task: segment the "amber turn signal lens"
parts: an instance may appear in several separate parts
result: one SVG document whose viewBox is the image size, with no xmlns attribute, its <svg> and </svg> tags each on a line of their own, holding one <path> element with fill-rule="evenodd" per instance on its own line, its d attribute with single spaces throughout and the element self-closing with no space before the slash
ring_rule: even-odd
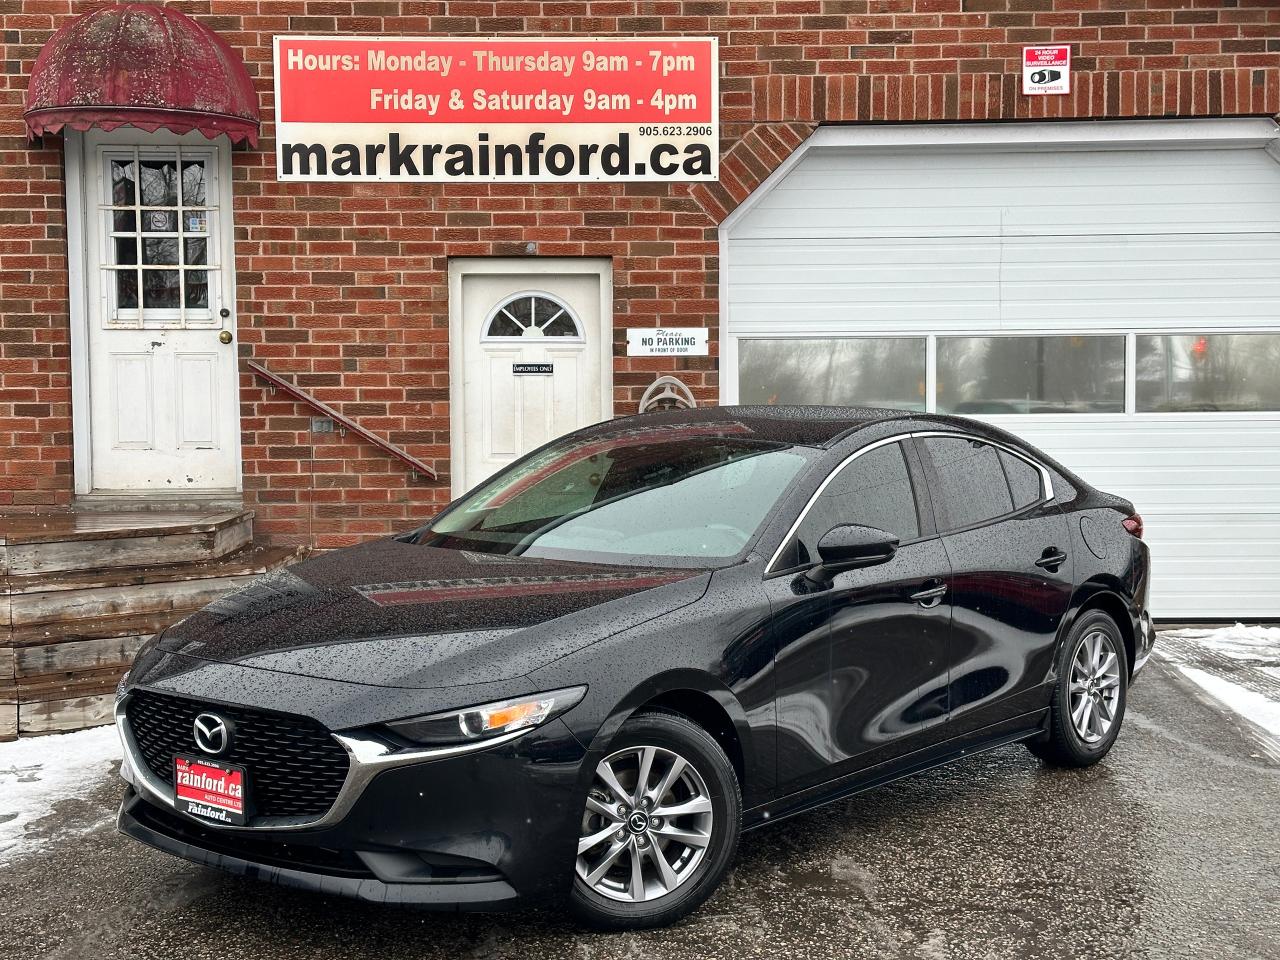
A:
<svg viewBox="0 0 1280 960">
<path fill-rule="evenodd" d="M 483 728 L 487 731 L 503 728 L 535 716 L 541 712 L 542 702 L 525 702 L 490 711 L 483 710 L 479 711 L 482 718 Z"/>
</svg>

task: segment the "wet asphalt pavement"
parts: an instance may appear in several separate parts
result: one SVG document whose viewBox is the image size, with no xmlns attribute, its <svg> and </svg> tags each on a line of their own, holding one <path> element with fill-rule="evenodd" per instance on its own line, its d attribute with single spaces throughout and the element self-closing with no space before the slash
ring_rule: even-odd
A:
<svg viewBox="0 0 1280 960">
<path fill-rule="evenodd" d="M 111 821 L 117 784 L 101 782 L 82 800 L 67 801 L 42 825 L 51 838 L 36 854 L 0 868 L 0 958 L 308 958 L 668 958 L 907 957 L 940 960 L 967 958 L 1106 957 L 1280 958 L 1280 766 L 1237 717 L 1202 700 L 1172 668 L 1155 660 L 1132 690 L 1124 731 L 1107 761 L 1086 771 L 1047 770 L 1021 746 L 1001 749 L 746 835 L 728 882 L 696 915 L 674 929 L 622 935 L 583 933 L 555 914 L 451 915 L 412 913 L 322 898 L 235 879 L 154 852 L 116 835 Z"/>
</svg>

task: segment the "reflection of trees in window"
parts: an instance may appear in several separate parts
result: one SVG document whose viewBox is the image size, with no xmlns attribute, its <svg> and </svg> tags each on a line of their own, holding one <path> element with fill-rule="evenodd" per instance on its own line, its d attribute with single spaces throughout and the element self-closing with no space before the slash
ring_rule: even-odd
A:
<svg viewBox="0 0 1280 960">
<path fill-rule="evenodd" d="M 112 204 L 118 206 L 132 206 L 135 202 L 135 177 L 133 161 L 112 161 L 111 165 L 112 183 Z"/>
<path fill-rule="evenodd" d="M 141 188 L 141 202 L 143 206 L 177 206 L 177 180 L 176 163 L 172 161 L 144 160 L 141 164 L 140 184 Z"/>
<path fill-rule="evenodd" d="M 1138 335 L 1137 340 L 1137 410 L 1144 411 L 1280 410 L 1280 335 L 1252 334 L 1241 335 L 1210 334 L 1206 335 Z"/>
<path fill-rule="evenodd" d="M 795 403 L 905 407 L 913 409 L 924 409 L 925 345 L 924 338 L 844 338 L 840 339 L 743 340 L 739 346 L 740 397 L 744 403 L 777 404 Z"/>
<path fill-rule="evenodd" d="M 110 180 L 107 216 L 111 237 L 102 266 L 114 274 L 107 279 L 115 293 L 115 311 L 142 311 L 141 315 L 121 318 L 148 320 L 147 311 L 177 311 L 179 319 L 186 319 L 185 309 L 207 314 L 210 306 L 208 229 L 209 213 L 203 208 L 207 201 L 207 158 L 189 158 L 178 148 L 166 156 L 134 146 L 129 157 L 108 157 Z M 172 314 L 156 319 L 173 320 Z"/>
<path fill-rule="evenodd" d="M 205 184 L 205 165 L 203 161 L 184 162 L 182 178 L 183 204 L 187 206 L 203 206 L 205 202 L 206 191 Z"/>
<path fill-rule="evenodd" d="M 1029 337 L 945 337 L 938 340 L 938 409 L 970 414 L 974 413 L 1122 412 L 1124 401 L 1124 339 L 1118 336 L 1095 337 L 1077 336 Z"/>
</svg>

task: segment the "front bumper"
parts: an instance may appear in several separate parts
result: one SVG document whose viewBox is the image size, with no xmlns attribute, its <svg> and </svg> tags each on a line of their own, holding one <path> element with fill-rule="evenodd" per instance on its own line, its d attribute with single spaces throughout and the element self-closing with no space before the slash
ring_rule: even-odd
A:
<svg viewBox="0 0 1280 960">
<path fill-rule="evenodd" d="M 481 751 L 368 767 L 354 761 L 348 789 L 328 815 L 312 824 L 238 828 L 216 825 L 178 812 L 131 747 L 127 723 L 121 729 L 126 748 L 122 774 L 129 783 L 117 820 L 121 832 L 141 842 L 192 861 L 276 884 L 366 900 L 449 910 L 506 908 L 519 901 L 546 901 L 562 896 L 571 885 L 580 806 L 578 801 L 584 751 L 560 719 Z"/>
<path fill-rule="evenodd" d="M 240 876 L 292 888 L 374 902 L 446 910 L 495 910 L 508 908 L 519 900 L 519 893 L 503 879 L 439 879 L 434 882 L 397 882 L 380 879 L 359 860 L 351 860 L 327 850 L 308 854 L 306 847 L 267 843 L 249 845 L 215 835 L 213 831 L 185 823 L 179 815 L 161 809 L 142 799 L 130 786 L 117 816 L 118 831 L 163 852 Z"/>
</svg>

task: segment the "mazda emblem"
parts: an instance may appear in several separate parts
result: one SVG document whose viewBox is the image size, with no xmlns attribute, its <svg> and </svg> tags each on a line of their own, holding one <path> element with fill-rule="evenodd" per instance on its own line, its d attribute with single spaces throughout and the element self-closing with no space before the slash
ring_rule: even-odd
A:
<svg viewBox="0 0 1280 960">
<path fill-rule="evenodd" d="M 204 753 L 215 756 L 225 753 L 231 747 L 232 730 L 229 722 L 212 713 L 202 713 L 195 718 L 193 725 L 193 735 L 196 746 Z"/>
</svg>

